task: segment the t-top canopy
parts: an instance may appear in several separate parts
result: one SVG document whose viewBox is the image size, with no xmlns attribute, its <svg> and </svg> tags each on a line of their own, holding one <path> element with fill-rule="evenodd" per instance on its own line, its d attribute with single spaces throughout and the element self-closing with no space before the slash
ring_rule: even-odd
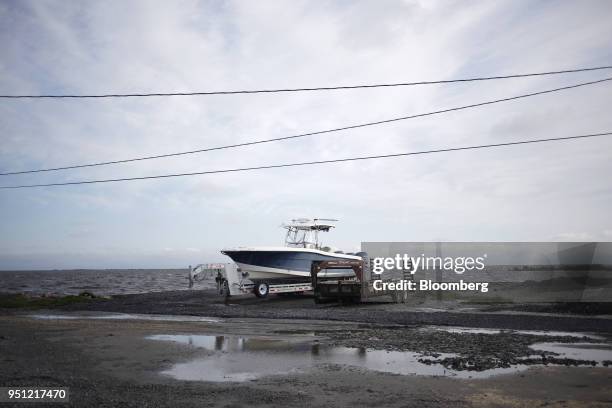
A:
<svg viewBox="0 0 612 408">
<path fill-rule="evenodd" d="M 289 223 L 283 224 L 283 228 L 297 230 L 323 231 L 328 232 L 330 229 L 336 227 L 330 222 L 335 222 L 339 220 L 333 219 L 327 219 L 319 218 L 311 219 L 302 218 L 298 219 L 294 219 Z"/>
</svg>

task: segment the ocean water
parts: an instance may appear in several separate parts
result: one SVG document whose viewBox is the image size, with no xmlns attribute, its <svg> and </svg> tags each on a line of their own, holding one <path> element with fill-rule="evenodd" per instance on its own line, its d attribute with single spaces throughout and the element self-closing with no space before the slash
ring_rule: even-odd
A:
<svg viewBox="0 0 612 408">
<path fill-rule="evenodd" d="M 491 282 L 489 293 L 475 293 L 474 296 L 488 296 L 507 297 L 515 301 L 599 301 L 608 302 L 612 300 L 612 273 L 609 269 L 585 271 L 565 270 L 540 270 L 536 269 L 524 270 L 514 267 L 494 267 L 475 273 L 456 274 L 452 272 L 443 272 L 438 280 L 434 271 L 420 271 L 414 275 L 416 279 L 430 279 L 434 281 L 453 282 L 463 279 L 469 282 Z M 76 294 L 87 291 L 103 296 L 109 295 L 180 290 L 187 290 L 189 285 L 188 268 L 182 269 L 127 269 L 81 270 L 13 271 L 0 271 L 0 293 L 20 293 L 57 295 Z M 215 280 L 206 280 L 195 283 L 194 289 L 215 288 Z M 401 274 L 395 277 L 391 271 L 383 273 L 383 278 L 402 278 Z"/>
<path fill-rule="evenodd" d="M 183 269 L 120 269 L 98 270 L 58 270 L 36 271 L 0 271 L 0 293 L 26 293 L 39 295 L 44 294 L 60 295 L 75 294 L 85 291 L 89 291 L 96 295 L 108 295 L 138 293 L 174 290 L 187 290 L 189 282 L 187 268 Z M 211 283 L 199 282 L 194 288 L 204 288 Z"/>
</svg>

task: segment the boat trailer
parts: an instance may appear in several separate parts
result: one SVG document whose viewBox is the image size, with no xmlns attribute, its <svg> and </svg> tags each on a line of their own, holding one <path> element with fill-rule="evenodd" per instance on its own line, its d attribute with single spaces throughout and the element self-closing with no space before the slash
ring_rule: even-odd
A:
<svg viewBox="0 0 612 408">
<path fill-rule="evenodd" d="M 238 267 L 235 263 L 215 264 L 200 264 L 193 268 L 189 266 L 189 288 L 193 287 L 195 282 L 210 281 L 214 279 L 218 293 L 227 297 L 241 295 L 254 294 L 260 298 L 264 298 L 271 294 L 277 294 L 300 293 L 313 291 L 315 304 L 330 300 L 335 300 L 345 303 L 355 303 L 379 296 L 390 295 L 395 302 L 406 302 L 409 295 L 407 291 L 400 291 L 374 290 L 373 279 L 381 280 L 385 282 L 395 282 L 399 278 L 384 279 L 380 276 L 371 274 L 370 261 L 366 258 L 362 261 L 349 260 L 312 261 L 310 279 L 295 283 L 261 283 L 256 286 Z M 340 269 L 352 269 L 355 277 L 343 278 L 319 277 L 320 272 Z M 402 271 L 400 279 L 407 280 L 413 280 L 410 270 Z"/>
<path fill-rule="evenodd" d="M 206 280 L 210 281 L 215 280 L 218 293 L 227 297 L 248 294 L 255 294 L 257 297 L 264 298 L 271 294 L 300 293 L 313 290 L 311 283 L 306 277 L 304 282 L 271 284 L 263 283 L 256 285 L 233 263 L 228 263 L 224 264 L 202 264 L 192 268 L 190 265 L 189 272 L 190 289 L 193 287 L 194 283 Z"/>
</svg>

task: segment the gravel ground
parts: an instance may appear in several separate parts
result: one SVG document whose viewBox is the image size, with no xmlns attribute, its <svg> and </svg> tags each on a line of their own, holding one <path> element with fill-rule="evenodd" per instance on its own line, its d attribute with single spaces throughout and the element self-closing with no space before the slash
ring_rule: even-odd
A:
<svg viewBox="0 0 612 408">
<path fill-rule="evenodd" d="M 533 368 L 516 374 L 502 375 L 484 379 L 458 379 L 445 377 L 407 376 L 361 370 L 335 365 L 324 365 L 311 372 L 279 375 L 242 383 L 217 383 L 197 381 L 178 381 L 159 373 L 175 364 L 206 356 L 206 352 L 196 348 L 172 343 L 146 340 L 147 335 L 165 333 L 247 333 L 273 335 L 312 330 L 328 337 L 328 342 L 346 344 L 342 340 L 349 332 L 356 341 L 377 332 L 377 342 L 385 342 L 398 337 L 396 330 L 410 330 L 366 327 L 362 324 L 296 321 L 229 319 L 221 323 L 166 322 L 129 320 L 36 320 L 20 315 L 0 315 L 0 362 L 0 386 L 57 386 L 70 387 L 70 406 L 122 407 L 157 407 L 174 406 L 197 407 L 288 407 L 332 406 L 345 407 L 368 406 L 415 407 L 486 407 L 490 406 L 515 407 L 597 407 L 612 406 L 612 369 L 554 366 Z M 456 342 L 473 343 L 474 335 L 455 336 Z M 18 402 L 17 407 L 28 406 Z M 433 335 L 428 341 L 433 344 Z"/>
<path fill-rule="evenodd" d="M 0 386 L 68 386 L 71 390 L 70 406 L 149 406 L 270 407 L 345 406 L 440 407 L 453 406 L 478 407 L 497 406 L 612 407 L 612 367 L 590 367 L 588 362 L 576 367 L 576 361 L 559 359 L 554 353 L 542 352 L 534 357 L 530 345 L 540 342 L 594 342 L 594 339 L 563 335 L 550 336 L 503 332 L 496 334 L 451 332 L 422 327 L 428 325 L 479 327 L 524 330 L 549 330 L 569 332 L 597 332 L 609 341 L 612 325 L 610 316 L 508 312 L 496 305 L 496 311 L 487 311 L 490 307 L 449 302 L 443 303 L 395 304 L 382 302 L 349 306 L 331 304 L 317 305 L 308 297 L 232 298 L 226 301 L 209 291 L 176 291 L 122 296 L 66 305 L 48 312 L 77 315 L 106 312 L 220 317 L 218 322 L 195 322 L 132 320 L 102 320 L 81 318 L 40 320 L 29 317 L 32 311 L 0 309 Z M 208 356 L 202 349 L 169 342 L 147 340 L 146 336 L 160 334 L 219 334 L 234 335 L 298 336 L 307 333 L 313 334 L 321 345 L 391 350 L 408 350 L 421 353 L 427 361 L 455 370 L 479 371 L 521 363 L 532 367 L 519 372 L 482 379 L 399 375 L 331 364 L 323 365 L 311 371 L 265 377 L 242 383 L 222 383 L 176 380 L 159 373 L 177 364 Z M 440 353 L 454 353 L 451 358 Z"/>
<path fill-rule="evenodd" d="M 516 311 L 516 305 L 509 305 L 505 308 L 496 305 L 494 311 L 485 311 L 493 305 L 464 305 L 454 302 L 438 303 L 434 301 L 426 301 L 419 303 L 399 304 L 381 301 L 357 305 L 341 306 L 335 303 L 316 305 L 308 295 L 283 297 L 274 296 L 264 299 L 260 299 L 250 296 L 232 297 L 227 301 L 210 290 L 196 290 L 192 291 L 177 291 L 115 296 L 111 299 L 74 304 L 63 307 L 62 310 L 86 310 L 131 313 L 143 313 L 231 317 L 267 318 L 272 319 L 307 319 L 349 321 L 382 324 L 419 325 L 442 325 L 523 330 L 544 330 L 612 333 L 612 315 L 597 316 L 570 314 L 533 313 Z M 561 310 L 563 305 L 557 305 L 555 310 Z M 505 312 L 509 308 L 512 312 Z"/>
</svg>

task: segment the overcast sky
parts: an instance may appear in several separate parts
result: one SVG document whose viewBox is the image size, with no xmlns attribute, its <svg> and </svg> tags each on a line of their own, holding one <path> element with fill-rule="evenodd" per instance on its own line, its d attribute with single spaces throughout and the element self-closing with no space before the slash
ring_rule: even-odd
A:
<svg viewBox="0 0 612 408">
<path fill-rule="evenodd" d="M 358 250 L 361 241 L 612 241 L 612 139 L 586 140 L 296 168 L 119 183 L 0 191 L 0 269 L 179 267 L 202 262 L 226 260 L 218 251 L 229 246 L 283 244 L 282 222 L 295 217 L 329 217 L 341 219 L 337 230 L 325 237 L 325 243 L 347 250 Z M 337 1 L 333 2 L 269 1 L 211 2 L 187 1 L 4 1 L 0 2 L 0 94 L 204 91 L 342 85 L 445 79 L 545 71 L 612 64 L 612 1 L 557 1 L 525 2 L 513 1 Z M 288 135 L 437 110 L 612 76 L 612 71 L 464 84 L 285 94 L 77 100 L 2 100 L 0 104 L 0 171 L 15 171 L 152 155 Z M 465 111 L 263 145 L 121 165 L 39 174 L 0 177 L 0 185 L 153 175 L 347 157 L 612 131 L 612 82 Z"/>
</svg>

